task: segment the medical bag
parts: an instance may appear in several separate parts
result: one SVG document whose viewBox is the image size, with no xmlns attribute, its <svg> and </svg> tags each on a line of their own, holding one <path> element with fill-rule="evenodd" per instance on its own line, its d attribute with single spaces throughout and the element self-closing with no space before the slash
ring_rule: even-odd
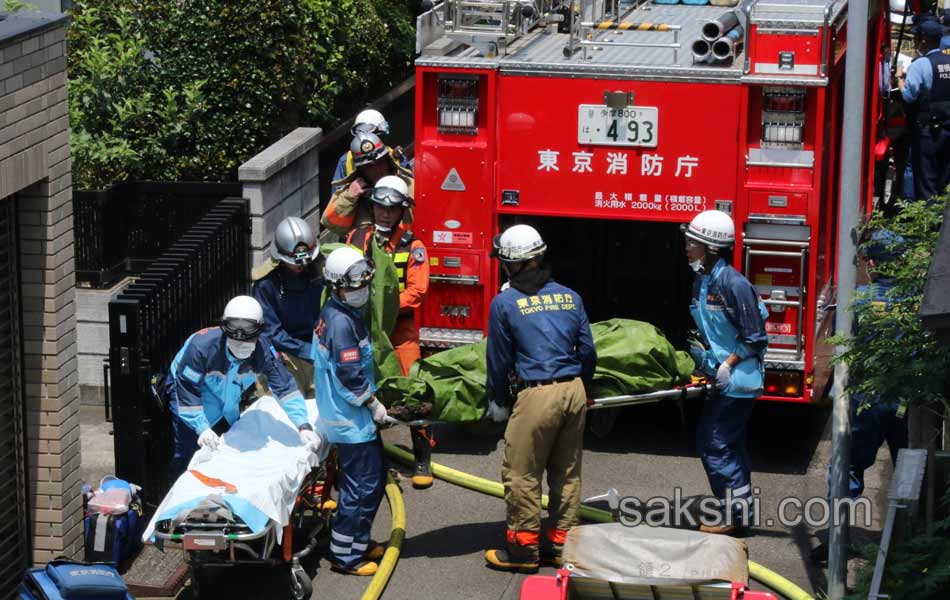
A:
<svg viewBox="0 0 950 600">
<path fill-rule="evenodd" d="M 137 486 L 132 485 L 123 480 L 112 477 L 103 478 L 100 488 L 89 501 L 84 521 L 84 557 L 87 562 L 108 563 L 115 565 L 134 555 L 141 545 L 141 537 L 145 522 L 142 516 L 142 505 Z"/>
<path fill-rule="evenodd" d="M 134 600 L 122 578 L 111 565 L 101 564 L 91 564 L 57 559 L 43 567 L 27 569 L 16 600 Z"/>
</svg>

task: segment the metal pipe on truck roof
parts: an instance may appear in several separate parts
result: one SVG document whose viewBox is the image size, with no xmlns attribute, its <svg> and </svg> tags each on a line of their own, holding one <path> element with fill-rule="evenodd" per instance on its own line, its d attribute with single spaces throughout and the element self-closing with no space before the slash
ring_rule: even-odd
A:
<svg viewBox="0 0 950 600">
<path fill-rule="evenodd" d="M 739 18 L 735 11 L 728 11 L 719 17 L 704 24 L 702 28 L 702 38 L 709 42 L 713 42 L 725 35 L 725 33 L 739 25 Z"/>
<path fill-rule="evenodd" d="M 863 185 L 867 180 L 863 168 L 865 147 L 863 137 L 864 132 L 867 55 L 868 0 L 850 0 L 848 8 L 847 33 L 848 47 L 846 57 L 839 201 L 836 330 L 840 335 L 851 336 L 853 318 L 852 300 L 856 284 L 856 247 L 852 233 L 858 224 Z M 851 439 L 850 400 L 847 389 L 848 369 L 844 362 L 839 362 L 834 369 L 831 480 L 830 495 L 835 513 L 846 513 L 850 505 L 839 501 L 848 497 L 848 473 Z M 833 600 L 839 600 L 846 595 L 848 531 L 848 514 L 833 514 L 829 530 L 828 596 Z M 839 345 L 836 350 L 839 355 L 846 349 Z"/>
<path fill-rule="evenodd" d="M 740 25 L 731 30 L 724 36 L 714 42 L 711 46 L 712 53 L 715 59 L 720 60 L 725 60 L 733 58 L 741 47 L 741 39 L 743 35 L 743 29 Z"/>
<path fill-rule="evenodd" d="M 707 41 L 703 39 L 696 39 L 692 46 L 692 53 L 694 58 L 694 62 L 698 63 L 705 62 L 711 57 L 711 50 L 712 52 L 711 44 Z"/>
</svg>

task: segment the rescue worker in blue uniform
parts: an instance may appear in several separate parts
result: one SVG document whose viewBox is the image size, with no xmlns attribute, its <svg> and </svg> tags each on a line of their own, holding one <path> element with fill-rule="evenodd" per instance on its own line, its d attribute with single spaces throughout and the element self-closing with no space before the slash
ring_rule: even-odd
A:
<svg viewBox="0 0 950 600">
<path fill-rule="evenodd" d="M 287 217 L 277 227 L 271 250 L 271 260 L 260 268 L 255 270 L 253 295 L 262 306 L 265 322 L 264 333 L 279 353 L 284 364 L 294 377 L 301 392 L 308 398 L 313 398 L 313 371 L 311 359 L 311 346 L 313 330 L 319 317 L 323 287 L 315 262 L 319 255 L 319 245 L 312 229 L 306 221 L 297 217 Z"/>
<path fill-rule="evenodd" d="M 934 19 L 925 19 L 913 28 L 916 48 L 919 55 L 908 68 L 906 74 L 898 71 L 898 85 L 905 103 L 911 140 L 911 158 L 914 182 L 915 198 L 919 200 L 927 200 L 944 193 L 950 181 L 950 55 L 939 51 L 940 41 L 944 34 L 944 27 Z"/>
<path fill-rule="evenodd" d="M 699 530 L 710 533 L 734 534 L 749 523 L 752 504 L 751 470 L 746 444 L 747 426 L 756 399 L 763 392 L 764 372 L 764 356 L 767 345 L 765 323 L 768 313 L 751 283 L 727 262 L 735 241 L 734 221 L 725 213 L 717 210 L 707 210 L 696 216 L 685 229 L 687 257 L 690 265 L 697 274 L 694 284 L 690 312 L 702 335 L 702 346 L 692 346 L 691 352 L 699 370 L 716 381 L 716 390 L 706 398 L 697 434 L 697 445 L 713 493 L 723 508 L 722 521 L 718 523 L 702 523 Z"/>
<path fill-rule="evenodd" d="M 369 288 L 374 272 L 373 264 L 353 247 L 345 246 L 335 250 L 327 257 L 323 277 L 333 293 L 325 305 L 313 336 L 312 350 L 319 417 L 317 427 L 336 448 L 340 469 L 338 508 L 331 524 L 329 561 L 333 570 L 341 573 L 366 576 L 375 574 L 385 549 L 370 539 L 372 524 L 383 494 L 385 473 L 381 441 L 376 427 L 387 422 L 387 410 L 376 398 L 373 353 L 362 312 L 369 298 Z"/>
<path fill-rule="evenodd" d="M 358 114 L 351 129 L 351 134 L 356 136 L 358 132 L 364 132 L 373 133 L 383 141 L 390 133 L 389 123 L 379 111 L 372 109 L 366 109 Z M 356 170 L 352 151 L 348 151 L 340 156 L 333 177 L 331 181 L 336 182 L 342 181 Z M 403 152 L 402 148 L 397 146 L 393 148 L 387 147 L 391 157 L 398 160 L 400 166 L 409 171 L 413 170 L 409 159 Z M 341 185 L 333 185 L 333 191 L 337 192 Z"/>
<path fill-rule="evenodd" d="M 198 447 L 219 448 L 221 436 L 238 420 L 242 394 L 257 384 L 257 375 L 265 376 L 271 391 L 299 431 L 303 442 L 315 448 L 319 445 L 319 440 L 308 420 L 306 406 L 297 385 L 278 358 L 268 339 L 263 334 L 263 312 L 258 302 L 249 296 L 237 296 L 227 303 L 220 326 L 201 330 L 191 335 L 174 358 L 166 384 L 172 415 L 174 446 L 171 474 L 174 478 L 182 473 Z"/>
<path fill-rule="evenodd" d="M 506 548 L 486 550 L 485 558 L 490 568 L 528 573 L 537 571 L 541 560 L 559 565 L 567 530 L 577 525 L 581 494 L 581 459 L 587 399 L 585 384 L 591 383 L 596 365 L 596 353 L 587 316 L 579 293 L 552 280 L 550 271 L 540 265 L 547 247 L 536 230 L 527 225 L 514 225 L 495 240 L 495 253 L 509 277 L 510 286 L 493 299 L 490 308 L 487 345 L 488 414 L 496 423 L 508 419 L 502 473 L 507 511 Z M 549 510 L 551 521 L 541 541 L 541 481 L 546 472 L 550 495 Z M 516 373 L 520 390 L 511 409 L 510 372 Z"/>
</svg>

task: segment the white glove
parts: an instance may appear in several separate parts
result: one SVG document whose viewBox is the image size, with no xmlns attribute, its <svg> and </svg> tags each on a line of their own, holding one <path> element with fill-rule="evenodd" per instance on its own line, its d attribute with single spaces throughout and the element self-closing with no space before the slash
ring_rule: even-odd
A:
<svg viewBox="0 0 950 600">
<path fill-rule="evenodd" d="M 308 429 L 303 429 L 299 431 L 299 435 L 302 442 L 312 450 L 310 451 L 316 452 L 319 450 L 321 443 L 320 437 L 312 430 Z"/>
<path fill-rule="evenodd" d="M 371 412 L 373 421 L 381 425 L 385 424 L 388 414 L 386 407 L 380 403 L 377 399 L 373 398 L 366 406 Z"/>
<path fill-rule="evenodd" d="M 197 442 L 199 447 L 205 447 L 215 451 L 221 446 L 221 438 L 210 428 L 203 431 L 198 438 Z"/>
<path fill-rule="evenodd" d="M 510 415 L 510 410 L 508 407 L 499 405 L 493 401 L 489 401 L 487 414 L 493 422 L 499 423 L 507 420 Z"/>
<path fill-rule="evenodd" d="M 716 381 L 718 386 L 723 389 L 727 387 L 731 382 L 731 377 L 732 367 L 727 363 L 723 361 L 718 368 L 716 375 Z"/>
</svg>

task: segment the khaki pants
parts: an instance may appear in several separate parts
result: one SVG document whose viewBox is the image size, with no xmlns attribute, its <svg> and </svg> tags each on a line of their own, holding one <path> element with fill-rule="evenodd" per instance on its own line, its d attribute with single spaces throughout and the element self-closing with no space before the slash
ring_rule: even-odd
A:
<svg viewBox="0 0 950 600">
<path fill-rule="evenodd" d="M 284 352 L 281 355 L 285 366 L 295 380 L 304 398 L 314 398 L 314 367 L 312 362 L 297 357 Z"/>
<path fill-rule="evenodd" d="M 509 531 L 541 532 L 541 479 L 546 471 L 550 494 L 549 512 L 556 528 L 566 530 L 577 525 L 581 496 L 581 470 L 584 424 L 586 409 L 586 393 L 580 377 L 571 381 L 524 389 L 519 393 L 505 432 L 505 449 L 502 473 L 507 509 L 507 526 Z"/>
<path fill-rule="evenodd" d="M 281 355 L 283 364 L 294 379 L 300 391 L 304 398 L 315 398 L 314 389 L 314 368 L 311 362 L 283 352 L 279 354 Z M 257 396 L 260 397 L 267 395 L 272 395 L 268 385 L 267 378 L 262 375 L 258 375 L 257 380 Z"/>
</svg>

